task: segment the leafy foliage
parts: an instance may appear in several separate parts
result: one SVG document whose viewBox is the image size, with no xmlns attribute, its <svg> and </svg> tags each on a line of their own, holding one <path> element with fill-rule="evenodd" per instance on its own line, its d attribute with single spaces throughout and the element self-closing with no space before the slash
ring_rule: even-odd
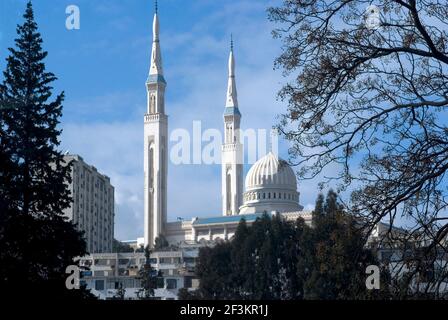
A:
<svg viewBox="0 0 448 320">
<path fill-rule="evenodd" d="M 383 290 L 379 292 L 372 292 L 366 289 L 365 281 L 366 277 L 365 270 L 368 265 L 378 263 L 373 252 L 365 248 L 365 241 L 362 233 L 356 226 L 352 217 L 343 211 L 335 193 L 330 191 L 325 201 L 324 196 L 319 196 L 314 214 L 313 227 L 308 226 L 301 218 L 294 222 L 285 221 L 279 214 L 271 217 L 266 214 L 248 227 L 244 219 L 240 222 L 234 238 L 231 242 L 222 242 L 213 247 L 201 248 L 196 272 L 200 280 L 200 288 L 195 292 L 182 292 L 182 299 L 234 299 L 263 300 L 320 299 L 367 299 L 387 296 L 387 286 L 383 286 Z"/>
<path fill-rule="evenodd" d="M 122 242 L 115 239 L 113 239 L 112 251 L 115 252 L 119 253 L 134 252 L 134 251 L 131 246 L 127 244 Z"/>
<path fill-rule="evenodd" d="M 155 292 L 154 290 L 156 289 L 158 284 L 158 280 L 161 276 L 161 273 L 154 269 L 151 264 L 150 261 L 151 249 L 150 251 L 149 246 L 146 246 L 144 250 L 145 250 L 145 258 L 146 258 L 144 266 L 139 270 L 138 279 L 140 279 L 142 288 L 138 295 L 140 299 L 150 299 L 154 296 Z"/>
<path fill-rule="evenodd" d="M 314 178 L 321 174 L 323 184 L 337 179 L 340 189 L 354 188 L 349 209 L 364 221 L 367 232 L 373 230 L 378 222 L 387 219 L 390 225 L 390 236 L 397 221 L 413 227 L 406 238 L 395 239 L 399 247 L 406 248 L 410 242 L 427 246 L 426 258 L 413 260 L 417 273 L 431 258 L 433 249 L 443 256 L 447 251 L 448 226 L 446 212 L 448 208 L 446 171 L 448 167 L 447 115 L 448 97 L 448 82 L 446 76 L 448 69 L 448 7 L 444 1 L 382 0 L 373 2 L 368 0 L 335 1 L 315 0 L 285 0 L 282 5 L 269 9 L 270 19 L 278 24 L 273 34 L 283 41 L 283 51 L 276 61 L 276 66 L 282 69 L 289 79 L 278 95 L 288 103 L 288 110 L 281 118 L 278 128 L 285 137 L 292 141 L 291 156 L 299 167 L 299 175 L 303 178 Z M 425 290 L 440 286 L 446 279 L 448 272 L 441 272 L 421 290 Z M 331 165 L 332 175 L 326 174 Z M 369 18 L 377 21 L 372 25 Z"/>
<path fill-rule="evenodd" d="M 154 248 L 157 252 L 157 250 L 161 250 L 169 248 L 169 244 L 165 237 L 163 235 L 159 235 L 159 236 L 155 238 Z"/>
</svg>

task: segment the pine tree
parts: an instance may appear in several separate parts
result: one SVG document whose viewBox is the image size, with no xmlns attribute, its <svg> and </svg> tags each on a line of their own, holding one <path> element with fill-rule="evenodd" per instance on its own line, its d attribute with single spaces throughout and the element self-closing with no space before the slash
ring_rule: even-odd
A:
<svg viewBox="0 0 448 320">
<path fill-rule="evenodd" d="M 141 269 L 140 269 L 138 274 L 138 278 L 141 282 L 142 289 L 137 294 L 140 299 L 151 299 L 154 295 L 158 284 L 158 280 L 162 276 L 160 271 L 158 272 L 151 266 L 150 259 L 151 251 L 147 245 L 144 250 L 145 252 L 145 263 Z"/>
<path fill-rule="evenodd" d="M 200 279 L 199 289 L 195 292 L 182 292 L 182 299 L 246 299 L 250 300 L 269 299 L 296 299 L 300 290 L 299 284 L 296 280 L 297 246 L 294 238 L 295 234 L 294 224 L 286 221 L 279 216 L 271 217 L 265 214 L 248 227 L 244 219 L 241 220 L 232 241 L 219 243 L 212 247 L 201 248 L 195 272 Z"/>
<path fill-rule="evenodd" d="M 301 241 L 305 246 L 301 253 L 297 270 L 298 276 L 303 282 L 304 299 L 364 299 L 378 297 L 381 293 L 367 290 L 365 284 L 365 271 L 367 266 L 373 264 L 377 266 L 378 262 L 372 252 L 364 247 L 365 239 L 360 229 L 356 227 L 356 223 L 353 217 L 344 211 L 342 207 L 338 202 L 336 193 L 330 189 L 325 200 L 319 195 L 316 205 L 317 215 L 314 216 L 313 225 L 307 232 L 303 233 Z"/>
<path fill-rule="evenodd" d="M 197 297 L 201 299 L 212 300 L 231 299 L 235 299 L 234 295 L 236 290 L 235 285 L 232 280 L 234 275 L 231 263 L 231 245 L 227 242 L 221 242 L 212 247 L 204 247 L 200 249 L 198 260 L 196 267 L 196 274 L 200 279 Z"/>
<path fill-rule="evenodd" d="M 220 243 L 213 247 L 201 248 L 196 269 L 196 273 L 200 280 L 199 289 L 193 292 L 182 291 L 182 299 L 192 300 L 197 299 L 216 299 L 281 300 L 306 299 L 383 299 L 388 297 L 387 274 L 382 274 L 381 291 L 368 291 L 365 284 L 366 277 L 365 270 L 368 265 L 377 264 L 374 253 L 364 246 L 364 238 L 351 215 L 345 212 L 338 202 L 336 192 L 330 191 L 326 198 L 322 195 L 318 196 L 313 217 L 313 227 L 309 227 L 301 217 L 294 223 L 285 220 L 279 215 L 271 217 L 266 214 L 249 226 L 242 219 L 231 242 Z"/>
<path fill-rule="evenodd" d="M 10 48 L 6 69 L 3 73 L 4 78 L 0 86 L 0 194 L 2 209 L 0 243 L 0 281 L 4 287 L 25 288 L 31 295 L 34 289 L 41 296 L 53 295 L 57 297 L 83 295 L 80 290 L 68 291 L 65 287 L 65 268 L 73 262 L 74 257 L 85 255 L 85 243 L 80 232 L 76 231 L 73 224 L 62 215 L 71 202 L 70 192 L 67 185 L 70 181 L 70 164 L 64 164 L 63 155 L 58 149 L 61 130 L 57 129 L 62 113 L 63 92 L 52 98 L 52 84 L 56 79 L 55 75 L 46 71 L 44 60 L 48 53 L 42 49 L 42 39 L 34 19 L 32 4 L 28 2 L 24 16 L 25 22 L 17 27 L 17 37 L 14 48 Z"/>
</svg>

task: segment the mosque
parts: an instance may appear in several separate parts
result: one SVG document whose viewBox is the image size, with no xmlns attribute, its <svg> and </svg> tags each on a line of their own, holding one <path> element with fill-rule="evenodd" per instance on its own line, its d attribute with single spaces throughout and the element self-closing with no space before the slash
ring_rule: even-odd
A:
<svg viewBox="0 0 448 320">
<path fill-rule="evenodd" d="M 163 235 L 170 244 L 189 242 L 212 241 L 232 239 L 239 222 L 243 217 L 249 225 L 263 214 L 280 214 L 290 221 L 302 216 L 307 222 L 311 222 L 311 213 L 304 211 L 299 202 L 296 175 L 290 166 L 271 152 L 255 162 L 248 172 L 243 186 L 242 146 L 239 135 L 241 115 L 238 105 L 235 77 L 235 61 L 232 43 L 230 51 L 228 65 L 229 69 L 227 94 L 223 117 L 225 134 L 222 146 L 222 215 L 200 218 L 194 218 L 190 221 L 167 222 L 167 175 L 168 159 L 167 155 L 168 145 L 168 118 L 166 114 L 164 94 L 167 83 L 164 79 L 159 34 L 159 21 L 156 9 L 153 22 L 153 38 L 150 69 L 146 83 L 147 95 L 147 110 L 144 116 L 144 245 L 153 246 L 157 236 Z"/>
</svg>

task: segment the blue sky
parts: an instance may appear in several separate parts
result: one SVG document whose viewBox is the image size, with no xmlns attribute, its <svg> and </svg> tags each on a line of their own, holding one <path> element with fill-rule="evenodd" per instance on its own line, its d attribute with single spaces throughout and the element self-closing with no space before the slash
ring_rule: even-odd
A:
<svg viewBox="0 0 448 320">
<path fill-rule="evenodd" d="M 110 177 L 115 188 L 116 207 L 115 234 L 118 239 L 132 239 L 143 235 L 143 115 L 145 111 L 146 93 L 144 84 L 148 73 L 152 36 L 153 0 L 34 0 L 35 15 L 44 41 L 44 47 L 49 53 L 46 63 L 48 70 L 56 74 L 59 79 L 54 85 L 56 93 L 64 89 L 66 96 L 62 126 L 62 148 L 81 155 L 88 162 Z M 276 99 L 276 94 L 285 81 L 280 70 L 273 70 L 274 59 L 280 54 L 281 43 L 271 37 L 272 24 L 267 19 L 266 8 L 281 1 L 190 0 L 159 0 L 160 35 L 165 77 L 168 83 L 166 94 L 166 110 L 169 116 L 169 129 L 183 128 L 192 131 L 192 120 L 201 120 L 203 129 L 214 128 L 221 130 L 227 82 L 227 66 L 230 33 L 234 35 L 237 88 L 243 128 L 271 128 L 276 122 L 276 115 L 284 111 L 287 106 Z M 169 177 L 168 220 L 221 214 L 220 165 L 175 165 L 169 163 Z M 17 23 L 21 23 L 26 0 L 0 0 L 0 69 L 4 70 L 7 47 L 12 46 Z M 311 209 L 318 191 L 317 181 L 298 182 L 302 205 Z M 65 29 L 66 7 L 72 3 L 80 8 L 81 30 Z M 280 140 L 281 156 L 286 157 L 287 143 Z"/>
</svg>

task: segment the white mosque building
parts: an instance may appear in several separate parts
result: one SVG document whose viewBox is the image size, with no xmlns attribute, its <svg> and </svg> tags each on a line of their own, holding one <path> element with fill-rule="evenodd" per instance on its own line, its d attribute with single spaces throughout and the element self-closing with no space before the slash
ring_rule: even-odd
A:
<svg viewBox="0 0 448 320">
<path fill-rule="evenodd" d="M 243 188 L 242 146 L 239 134 L 241 115 L 238 105 L 235 77 L 235 62 L 232 44 L 229 57 L 228 87 L 224 115 L 224 124 L 225 136 L 222 148 L 222 216 L 195 218 L 190 221 L 167 222 L 167 211 L 168 191 L 167 187 L 168 163 L 167 151 L 168 139 L 168 118 L 166 114 L 164 99 L 166 84 L 163 74 L 162 61 L 159 37 L 159 21 L 156 9 L 153 22 L 153 38 L 150 71 L 146 82 L 147 94 L 147 110 L 144 116 L 144 244 L 153 246 L 156 237 L 163 235 L 171 245 L 186 242 L 213 241 L 231 239 L 242 217 L 249 225 L 265 213 L 272 214 L 279 213 L 290 221 L 301 217 L 310 222 L 312 213 L 304 211 L 299 202 L 296 175 L 290 166 L 271 152 L 257 161 L 248 171 Z"/>
</svg>

